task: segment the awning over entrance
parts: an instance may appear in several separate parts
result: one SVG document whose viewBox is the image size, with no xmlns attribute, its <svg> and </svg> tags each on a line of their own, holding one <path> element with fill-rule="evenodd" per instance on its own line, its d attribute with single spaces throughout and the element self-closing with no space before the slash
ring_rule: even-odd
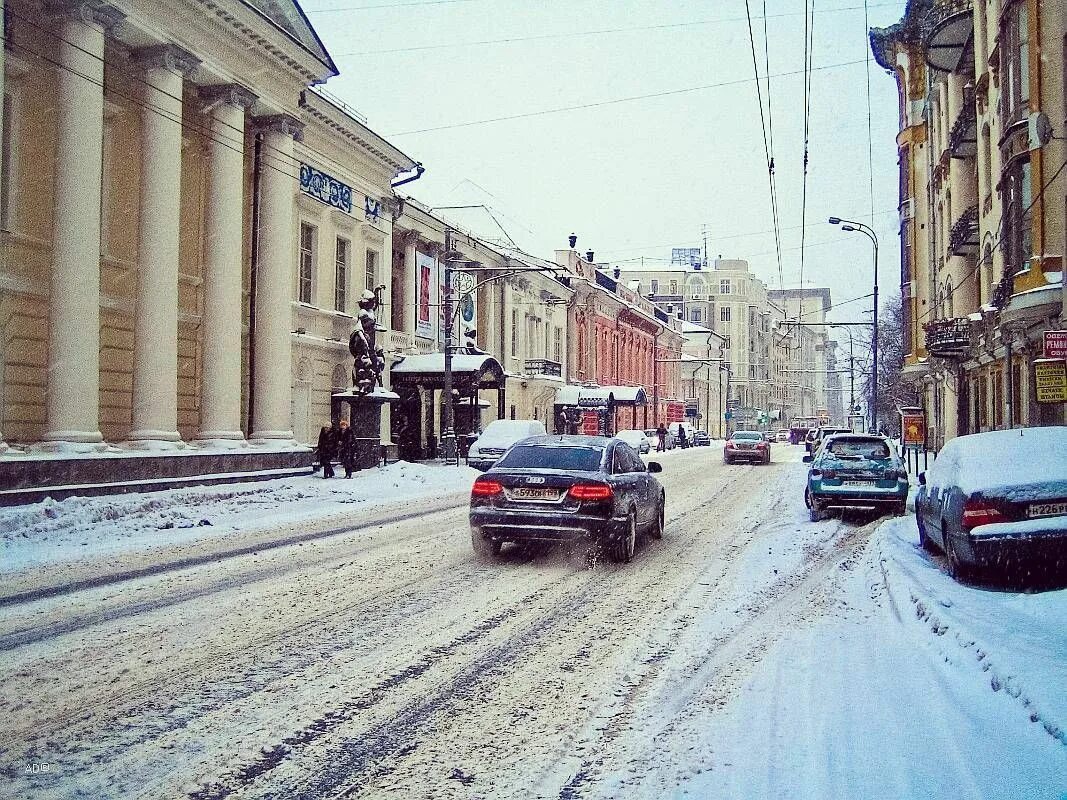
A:
<svg viewBox="0 0 1067 800">
<path fill-rule="evenodd" d="M 630 407 L 647 405 L 647 400 L 643 387 L 621 386 L 583 387 L 584 386 L 567 385 L 558 390 L 555 402 L 556 406 L 613 407 L 621 406 Z"/>
<path fill-rule="evenodd" d="M 496 359 L 486 354 L 457 353 L 452 356 L 451 365 L 453 387 L 466 396 L 476 389 L 502 389 L 505 385 L 504 369 Z M 427 389 L 444 389 L 444 353 L 409 355 L 394 363 L 390 372 L 391 384 L 394 388 L 402 386 L 420 386 Z"/>
</svg>

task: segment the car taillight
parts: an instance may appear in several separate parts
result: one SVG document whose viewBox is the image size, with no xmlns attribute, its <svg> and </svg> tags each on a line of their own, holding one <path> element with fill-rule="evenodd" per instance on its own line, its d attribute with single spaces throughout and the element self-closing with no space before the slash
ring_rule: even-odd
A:
<svg viewBox="0 0 1067 800">
<path fill-rule="evenodd" d="M 472 489 L 472 496 L 481 497 L 486 497 L 498 495 L 503 491 L 503 486 L 498 482 L 493 480 L 479 479 L 474 482 Z"/>
<path fill-rule="evenodd" d="M 1007 518 L 987 501 L 983 499 L 970 498 L 965 502 L 962 515 L 962 526 L 968 529 L 982 525 L 1005 521 Z"/>
<path fill-rule="evenodd" d="M 823 473 L 823 477 L 828 478 L 836 478 L 836 470 L 825 470 Z"/>
<path fill-rule="evenodd" d="M 726 443 L 726 449 L 732 449 L 734 448 L 734 444 L 733 442 L 728 440 Z"/>
<path fill-rule="evenodd" d="M 810 475 L 813 478 L 823 478 L 823 471 L 816 468 L 811 470 Z"/>
<path fill-rule="evenodd" d="M 573 498 L 579 500 L 604 500 L 612 498 L 613 492 L 611 487 L 605 484 L 574 484 L 569 491 L 569 495 Z"/>
</svg>

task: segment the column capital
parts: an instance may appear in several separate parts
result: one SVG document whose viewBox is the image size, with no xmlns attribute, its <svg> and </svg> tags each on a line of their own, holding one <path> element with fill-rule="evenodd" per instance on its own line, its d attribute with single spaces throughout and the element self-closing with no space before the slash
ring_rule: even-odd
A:
<svg viewBox="0 0 1067 800">
<path fill-rule="evenodd" d="M 163 68 L 180 75 L 184 78 L 189 76 L 194 69 L 200 64 L 200 60 L 186 50 L 173 44 L 162 44 L 139 49 L 132 53 L 133 61 L 144 70 Z"/>
<path fill-rule="evenodd" d="M 417 231 L 413 230 L 409 230 L 401 233 L 400 239 L 405 246 L 417 246 L 419 239 L 419 235 Z"/>
<path fill-rule="evenodd" d="M 88 25 L 97 25 L 108 31 L 117 26 L 126 18 L 126 14 L 117 8 L 100 0 L 51 0 L 46 5 L 46 12 L 53 17 L 77 19 Z"/>
<path fill-rule="evenodd" d="M 218 104 L 228 104 L 246 111 L 250 110 L 258 100 L 258 96 L 243 86 L 231 83 L 227 84 L 208 85 L 199 87 L 199 96 L 209 107 Z"/>
<path fill-rule="evenodd" d="M 282 113 L 254 118 L 253 122 L 255 129 L 259 132 L 266 132 L 270 131 L 277 132 L 290 136 L 297 140 L 301 140 L 304 127 L 304 123 L 289 114 Z"/>
</svg>

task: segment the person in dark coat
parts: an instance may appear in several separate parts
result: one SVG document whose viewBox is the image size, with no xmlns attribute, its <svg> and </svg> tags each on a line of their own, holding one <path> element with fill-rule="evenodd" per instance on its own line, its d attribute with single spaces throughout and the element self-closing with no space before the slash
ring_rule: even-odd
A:
<svg viewBox="0 0 1067 800">
<path fill-rule="evenodd" d="M 356 450 L 354 432 L 350 427 L 347 420 L 343 419 L 340 422 L 340 427 L 338 435 L 338 446 L 339 458 L 344 468 L 346 478 L 351 478 L 355 467 Z"/>
<path fill-rule="evenodd" d="M 323 478 L 334 478 L 334 472 L 332 462 L 337 454 L 337 432 L 329 425 L 324 425 L 320 430 L 317 447 L 319 460 L 323 470 Z"/>
<path fill-rule="evenodd" d="M 679 425 L 678 434 L 679 445 L 681 449 L 685 449 L 689 446 L 685 428 Z"/>
<path fill-rule="evenodd" d="M 664 424 L 661 422 L 657 428 L 656 431 L 658 438 L 657 451 L 660 452 L 666 451 L 667 447 L 667 439 L 668 431 Z"/>
</svg>

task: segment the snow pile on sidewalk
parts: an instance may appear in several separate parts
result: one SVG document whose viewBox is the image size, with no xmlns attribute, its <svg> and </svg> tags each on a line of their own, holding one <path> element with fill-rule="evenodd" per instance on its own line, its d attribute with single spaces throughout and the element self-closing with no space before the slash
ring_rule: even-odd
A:
<svg viewBox="0 0 1067 800">
<path fill-rule="evenodd" d="M 686 721 L 670 723 L 683 746 L 675 764 L 656 769 L 644 779 L 641 796 L 744 798 L 761 797 L 823 798 L 836 797 L 953 799 L 963 797 L 1067 798 L 1067 589 L 1029 593 L 958 584 L 945 573 L 941 559 L 919 548 L 913 516 L 904 516 L 881 523 L 855 563 L 844 562 L 823 602 L 829 613 L 784 635 L 757 661 L 736 695 L 724 703 L 700 702 L 705 708 Z"/>
<path fill-rule="evenodd" d="M 352 479 L 322 479 L 321 475 L 87 498 L 77 497 L 0 509 L 0 572 L 15 571 L 40 564 L 172 545 L 295 520 L 309 520 L 422 497 L 466 491 L 479 473 L 469 468 L 400 462 L 355 473 Z"/>
</svg>

